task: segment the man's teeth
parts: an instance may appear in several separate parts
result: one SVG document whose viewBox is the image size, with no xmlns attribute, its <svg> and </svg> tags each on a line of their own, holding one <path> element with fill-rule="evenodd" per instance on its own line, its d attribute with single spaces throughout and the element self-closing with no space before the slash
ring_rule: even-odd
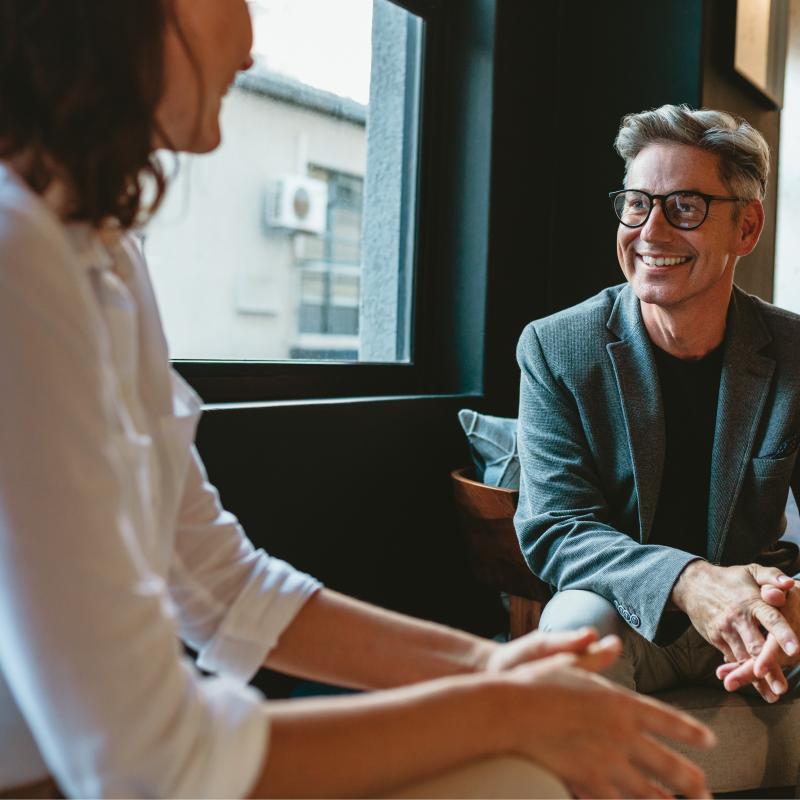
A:
<svg viewBox="0 0 800 800">
<path fill-rule="evenodd" d="M 669 266 L 684 263 L 689 260 L 689 257 L 659 257 L 655 258 L 650 256 L 640 256 L 646 265 L 653 266 Z"/>
</svg>

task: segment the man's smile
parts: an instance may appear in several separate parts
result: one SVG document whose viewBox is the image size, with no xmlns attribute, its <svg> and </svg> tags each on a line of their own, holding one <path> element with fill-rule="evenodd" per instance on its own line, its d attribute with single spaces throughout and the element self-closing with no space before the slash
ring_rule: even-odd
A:
<svg viewBox="0 0 800 800">
<path fill-rule="evenodd" d="M 675 266 L 688 262 L 691 257 L 689 256 L 656 256 L 637 254 L 644 264 L 650 267 Z"/>
</svg>

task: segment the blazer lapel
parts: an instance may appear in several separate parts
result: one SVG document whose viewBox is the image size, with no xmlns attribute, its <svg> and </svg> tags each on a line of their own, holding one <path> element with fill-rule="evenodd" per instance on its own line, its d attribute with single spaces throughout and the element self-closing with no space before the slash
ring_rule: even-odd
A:
<svg viewBox="0 0 800 800">
<path fill-rule="evenodd" d="M 640 531 L 640 541 L 645 544 L 648 540 L 656 509 L 662 474 L 665 446 L 665 429 L 661 397 L 652 347 L 642 319 L 638 300 L 628 285 L 618 295 L 607 326 L 620 340 L 608 344 L 607 349 L 613 365 L 626 425 L 637 494 Z"/>
<path fill-rule="evenodd" d="M 709 499 L 707 556 L 713 562 L 718 562 L 723 549 L 739 493 L 750 461 L 753 445 L 770 387 L 775 365 L 774 360 L 758 352 L 772 339 L 752 302 L 744 292 L 734 287 L 728 314 L 712 458 Z"/>
</svg>

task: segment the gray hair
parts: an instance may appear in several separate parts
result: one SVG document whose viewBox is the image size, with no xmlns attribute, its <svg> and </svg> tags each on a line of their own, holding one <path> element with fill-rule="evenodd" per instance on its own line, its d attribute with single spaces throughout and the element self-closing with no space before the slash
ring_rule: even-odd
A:
<svg viewBox="0 0 800 800">
<path fill-rule="evenodd" d="M 632 162 L 646 146 L 657 143 L 668 144 L 673 143 L 695 146 L 718 156 L 719 177 L 731 193 L 748 200 L 765 198 L 770 161 L 769 147 L 762 134 L 743 119 L 727 112 L 709 109 L 693 109 L 686 105 L 664 105 L 659 108 L 624 116 L 615 143 L 616 150 L 625 162 L 626 176 Z"/>
</svg>

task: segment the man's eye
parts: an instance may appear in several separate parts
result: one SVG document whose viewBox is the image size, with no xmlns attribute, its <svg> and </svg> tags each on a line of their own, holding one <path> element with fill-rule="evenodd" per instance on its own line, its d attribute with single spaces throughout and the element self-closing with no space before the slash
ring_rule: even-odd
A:
<svg viewBox="0 0 800 800">
<path fill-rule="evenodd" d="M 700 210 L 702 201 L 700 198 L 692 197 L 680 196 L 675 199 L 675 206 L 676 210 L 682 213 L 695 213 Z"/>
</svg>

